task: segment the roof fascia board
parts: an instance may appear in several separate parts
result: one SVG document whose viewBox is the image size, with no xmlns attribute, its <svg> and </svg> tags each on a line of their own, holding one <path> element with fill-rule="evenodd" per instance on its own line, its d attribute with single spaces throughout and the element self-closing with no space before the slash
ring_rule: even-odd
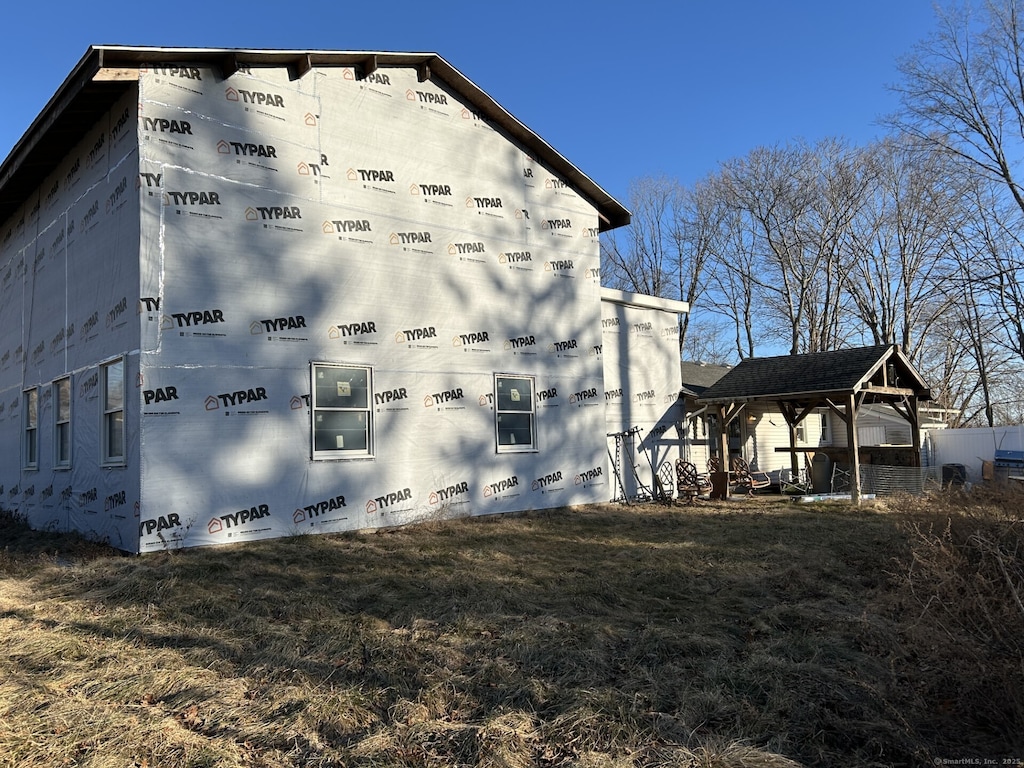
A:
<svg viewBox="0 0 1024 768">
<path fill-rule="evenodd" d="M 102 56 L 95 47 L 90 47 L 72 70 L 15 145 L 0 166 L 0 189 L 6 186 L 44 134 L 57 120 L 86 85 L 93 80 L 102 67 Z"/>
<path fill-rule="evenodd" d="M 302 73 L 302 66 L 365 66 L 370 60 L 375 68 L 384 65 L 416 67 L 421 79 L 438 78 L 512 138 L 525 146 L 543 163 L 560 175 L 597 209 L 599 230 L 604 231 L 629 224 L 631 216 L 627 209 L 538 135 L 513 116 L 478 86 L 436 53 L 405 53 L 374 51 L 322 51 L 137 47 L 104 45 L 91 47 L 16 145 L 0 169 L 0 189 L 8 181 L 41 134 L 102 67 L 138 69 L 143 64 L 175 61 L 186 62 L 206 62 L 219 67 L 226 78 L 243 66 L 287 66 Z"/>
<path fill-rule="evenodd" d="M 601 287 L 601 300 L 616 304 L 646 309 L 655 309 L 670 312 L 684 314 L 689 312 L 689 303 L 643 294 L 632 293 L 616 289 Z"/>
</svg>

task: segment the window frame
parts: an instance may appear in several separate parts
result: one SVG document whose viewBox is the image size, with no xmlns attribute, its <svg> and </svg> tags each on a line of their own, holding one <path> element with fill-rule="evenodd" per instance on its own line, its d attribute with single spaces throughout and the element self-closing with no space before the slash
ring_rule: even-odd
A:
<svg viewBox="0 0 1024 768">
<path fill-rule="evenodd" d="M 373 386 L 373 366 L 369 365 L 318 361 L 310 361 L 310 453 L 312 461 L 349 460 L 371 460 L 375 458 L 375 430 Z M 318 400 L 317 380 L 319 372 L 329 370 L 345 370 L 365 373 L 365 405 L 342 406 L 321 404 Z M 317 425 L 321 416 L 325 414 L 345 414 L 360 413 L 365 415 L 365 424 L 363 431 L 365 438 L 365 446 L 354 448 L 331 448 L 317 447 Z M 343 395 L 339 393 L 338 397 L 349 397 L 352 395 Z M 342 383 L 335 379 L 336 386 Z"/>
<path fill-rule="evenodd" d="M 536 405 L 536 377 L 528 374 L 504 373 L 495 373 L 493 382 L 495 445 L 496 453 L 501 454 L 539 452 L 539 444 L 537 432 Z M 527 400 L 529 405 L 529 409 L 519 408 L 502 408 L 501 382 L 507 380 L 528 380 L 530 384 L 530 392 Z M 529 415 L 530 443 L 502 442 L 502 436 L 501 420 L 503 415 Z M 515 433 L 506 429 L 514 440 Z M 517 402 L 523 402 L 520 398 Z"/>
<path fill-rule="evenodd" d="M 72 397 L 73 389 L 71 376 L 67 375 L 54 380 L 52 384 L 53 414 L 54 421 L 53 430 L 54 452 L 54 469 L 61 470 L 70 469 L 72 465 L 73 446 L 72 435 Z M 66 385 L 67 391 L 67 411 L 65 419 L 61 415 L 61 403 L 60 390 L 62 385 Z M 65 442 L 61 437 L 66 434 L 66 456 L 62 455 L 62 448 Z"/>
<path fill-rule="evenodd" d="M 27 470 L 38 470 L 39 466 L 39 387 L 32 387 L 23 390 L 22 399 L 23 412 L 22 417 L 22 469 Z"/>
<path fill-rule="evenodd" d="M 100 364 L 100 434 L 101 466 L 106 467 L 125 466 L 127 461 L 126 438 L 126 368 L 124 355 Z M 110 372 L 116 367 L 120 367 L 121 389 L 120 406 L 111 405 Z M 113 454 L 111 442 L 112 429 L 119 414 L 120 420 L 117 428 L 121 454 Z"/>
</svg>

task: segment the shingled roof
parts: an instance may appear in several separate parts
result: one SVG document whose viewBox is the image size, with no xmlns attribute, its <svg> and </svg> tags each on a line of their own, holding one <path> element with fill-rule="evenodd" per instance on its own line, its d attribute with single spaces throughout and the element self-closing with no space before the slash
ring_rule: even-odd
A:
<svg viewBox="0 0 1024 768">
<path fill-rule="evenodd" d="M 703 402 L 724 402 L 754 399 L 786 398 L 860 391 L 871 387 L 867 380 L 890 360 L 896 367 L 897 384 L 892 385 L 914 390 L 919 397 L 930 399 L 927 385 L 902 353 L 897 346 L 883 345 L 807 354 L 745 359 L 702 393 L 698 398 Z"/>
<path fill-rule="evenodd" d="M 701 396 L 706 389 L 720 380 L 727 372 L 731 370 L 731 366 L 726 366 L 687 361 L 681 361 L 680 366 L 682 391 L 685 396 L 697 398 Z"/>
</svg>

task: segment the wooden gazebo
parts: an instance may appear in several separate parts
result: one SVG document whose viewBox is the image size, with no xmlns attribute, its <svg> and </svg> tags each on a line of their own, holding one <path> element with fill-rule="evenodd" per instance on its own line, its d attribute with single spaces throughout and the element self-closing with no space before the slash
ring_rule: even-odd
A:
<svg viewBox="0 0 1024 768">
<path fill-rule="evenodd" d="M 857 419 L 860 408 L 867 404 L 885 404 L 909 423 L 912 437 L 914 462 L 920 466 L 919 402 L 931 400 L 930 389 L 898 345 L 866 347 L 808 354 L 746 359 L 703 392 L 697 401 L 718 415 L 718 451 L 724 462 L 728 456 L 728 425 L 755 402 L 776 405 L 788 423 L 789 449 L 794 474 L 799 468 L 796 430 L 801 421 L 817 409 L 826 407 L 845 424 L 852 500 L 859 502 L 861 493 Z"/>
</svg>

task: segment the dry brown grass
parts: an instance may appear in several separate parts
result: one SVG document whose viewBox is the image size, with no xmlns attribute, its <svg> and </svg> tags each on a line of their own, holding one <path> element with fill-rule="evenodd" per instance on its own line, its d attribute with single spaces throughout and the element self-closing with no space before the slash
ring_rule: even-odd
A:
<svg viewBox="0 0 1024 768">
<path fill-rule="evenodd" d="M 676 507 L 602 507 L 500 518 L 454 520 L 377 533 L 310 537 L 126 558 L 67 537 L 34 535 L 7 518 L 0 525 L 0 766 L 309 766 L 433 766 L 647 768 L 682 766 L 712 768 L 913 765 L 963 757 L 1014 758 L 1022 730 L 986 729 L 973 719 L 933 724 L 944 703 L 917 647 L 926 628 L 910 598 L 925 600 L 918 562 L 932 542 L 924 523 L 957 513 L 922 509 L 909 502 L 883 507 L 797 506 L 775 499 Z M 974 674 L 978 697 L 992 684 Z"/>
</svg>

